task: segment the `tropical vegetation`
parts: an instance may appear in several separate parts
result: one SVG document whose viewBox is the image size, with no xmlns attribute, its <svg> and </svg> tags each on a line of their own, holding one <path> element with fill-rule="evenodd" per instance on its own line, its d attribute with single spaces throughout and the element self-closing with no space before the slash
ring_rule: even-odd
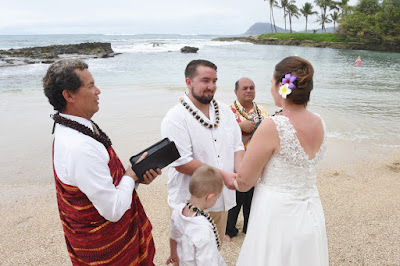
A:
<svg viewBox="0 0 400 266">
<path fill-rule="evenodd" d="M 294 18 L 304 17 L 306 21 L 305 33 L 307 31 L 307 27 L 310 17 L 316 16 L 315 20 L 321 27 L 322 33 L 326 32 L 326 25 L 333 22 L 334 33 L 338 33 L 331 35 L 321 35 L 323 40 L 332 39 L 331 41 L 353 41 L 378 45 L 385 44 L 395 45 L 399 50 L 400 46 L 400 0 L 358 0 L 357 6 L 352 6 L 348 5 L 349 0 L 314 0 L 315 8 L 311 2 L 307 2 L 300 8 L 296 6 L 296 0 L 268 0 L 270 8 L 270 13 L 271 31 L 277 33 L 273 9 L 278 8 L 283 10 L 285 33 L 287 30 L 287 26 L 286 22 L 289 21 L 289 30 L 292 34 L 292 23 Z M 307 38 L 307 40 L 314 40 L 309 34 L 304 37 L 300 37 L 295 34 L 289 36 L 280 34 L 275 36 L 270 34 L 259 36 L 266 38 Z M 313 9 L 318 8 L 319 12 Z"/>
<path fill-rule="evenodd" d="M 302 8 L 300 9 L 300 13 L 305 17 L 306 21 L 305 32 L 307 32 L 308 16 L 314 15 L 319 13 L 315 11 L 313 11 L 313 7 L 311 3 L 306 2 Z"/>
<path fill-rule="evenodd" d="M 263 0 L 269 3 L 270 11 L 270 16 L 271 32 L 277 32 L 276 27 L 274 16 L 274 8 L 279 8 L 283 10 L 283 14 L 285 25 L 285 33 L 287 29 L 287 19 L 289 22 L 289 29 L 292 33 L 292 22 L 293 18 L 299 19 L 301 15 L 305 17 L 306 21 L 306 27 L 305 31 L 307 31 L 308 18 L 313 15 L 318 15 L 316 20 L 321 26 L 322 31 L 326 33 L 326 29 L 325 25 L 333 21 L 335 25 L 334 24 L 334 28 L 338 22 L 339 18 L 349 14 L 353 8 L 347 5 L 349 0 L 342 0 L 338 1 L 330 0 L 314 0 L 316 7 L 320 9 L 320 13 L 312 9 L 315 7 L 311 3 L 307 2 L 300 8 L 296 5 L 296 0 L 280 0 L 280 3 L 276 0 Z"/>
<path fill-rule="evenodd" d="M 385 0 L 381 1 L 375 0 L 360 0 L 357 6 L 355 6 L 354 10 L 351 14 L 345 15 L 339 20 L 340 28 L 339 26 L 338 34 L 343 37 L 358 42 L 382 44 L 392 44 L 400 46 L 400 0 Z"/>
<path fill-rule="evenodd" d="M 319 42 L 346 42 L 350 40 L 345 39 L 345 38 L 333 33 L 323 33 L 319 34 L 307 33 L 270 33 L 268 34 L 262 34 L 258 37 L 259 39 L 272 38 L 276 38 L 280 40 L 286 40 L 291 39 L 300 41 L 309 40 Z"/>
</svg>

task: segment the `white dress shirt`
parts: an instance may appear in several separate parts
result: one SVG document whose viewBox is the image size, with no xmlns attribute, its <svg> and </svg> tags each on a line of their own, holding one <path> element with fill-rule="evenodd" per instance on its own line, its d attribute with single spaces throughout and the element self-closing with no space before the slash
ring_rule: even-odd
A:
<svg viewBox="0 0 400 266">
<path fill-rule="evenodd" d="M 187 217 L 182 214 L 182 211 L 186 204 L 182 203 L 175 208 L 171 217 L 170 237 L 177 242 L 177 252 L 180 266 L 200 266 L 204 265 L 221 266 L 227 266 L 219 251 L 217 245 L 216 240 L 211 223 L 203 216 Z"/>
<path fill-rule="evenodd" d="M 118 186 L 114 186 L 108 165 L 110 158 L 108 153 L 104 145 L 96 140 L 73 129 L 56 123 L 54 138 L 54 165 L 56 174 L 62 183 L 77 187 L 87 196 L 99 213 L 106 219 L 113 222 L 117 222 L 131 206 L 132 199 L 132 195 L 135 185 L 134 180 L 128 176 L 123 176 Z M 78 122 L 88 127 L 93 130 L 91 122 L 85 118 L 62 114 L 60 113 L 61 116 Z"/>
<path fill-rule="evenodd" d="M 169 110 L 162 122 L 161 127 L 161 131 L 163 138 L 167 137 L 172 141 L 174 141 L 181 156 L 182 157 L 171 164 L 168 170 L 168 203 L 171 208 L 175 208 L 179 203 L 183 203 L 190 198 L 189 187 L 190 176 L 184 174 L 177 171 L 174 167 L 183 165 L 195 159 L 206 164 L 228 172 L 234 172 L 234 155 L 236 151 L 244 150 L 240 128 L 229 106 L 218 101 L 220 117 L 219 127 L 212 129 L 207 128 L 194 118 L 190 112 L 180 103 Z M 215 206 L 207 210 L 212 212 L 227 211 L 236 205 L 236 196 L 234 190 L 229 190 L 225 185 L 223 191 Z M 184 100 L 206 121 L 213 124 L 215 120 L 215 113 L 213 104 L 209 105 L 210 120 L 193 104 L 189 98 L 185 95 Z"/>
</svg>

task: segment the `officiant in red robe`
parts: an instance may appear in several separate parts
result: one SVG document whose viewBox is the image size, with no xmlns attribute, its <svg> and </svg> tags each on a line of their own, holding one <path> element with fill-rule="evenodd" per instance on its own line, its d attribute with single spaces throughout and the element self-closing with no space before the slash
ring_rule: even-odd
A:
<svg viewBox="0 0 400 266">
<path fill-rule="evenodd" d="M 49 68 L 43 80 L 44 93 L 57 113 L 52 116 L 55 122 L 53 149 L 53 165 L 59 211 L 69 255 L 74 265 L 153 265 L 155 250 L 152 234 L 152 226 L 145 213 L 135 189 L 138 184 L 138 178 L 130 167 L 125 169 L 112 147 L 110 138 L 90 119 L 99 109 L 99 91 L 86 63 L 80 60 L 66 59 L 53 63 Z M 145 185 L 150 183 L 162 172 L 158 169 L 147 171 L 143 177 Z"/>
</svg>

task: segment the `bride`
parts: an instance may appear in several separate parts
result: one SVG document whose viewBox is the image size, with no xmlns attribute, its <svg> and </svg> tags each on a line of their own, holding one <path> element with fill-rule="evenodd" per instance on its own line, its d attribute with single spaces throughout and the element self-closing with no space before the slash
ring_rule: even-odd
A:
<svg viewBox="0 0 400 266">
<path fill-rule="evenodd" d="M 247 150 L 235 183 L 237 190 L 246 191 L 255 185 L 256 186 L 252 203 L 247 233 L 236 265 L 295 265 L 318 266 L 329 265 L 327 240 L 324 215 L 318 191 L 316 185 L 316 166 L 321 159 L 326 146 L 326 135 L 324 122 L 318 115 L 308 111 L 306 107 L 310 97 L 310 93 L 313 88 L 313 77 L 314 71 L 312 65 L 303 58 L 292 56 L 284 59 L 276 65 L 272 80 L 271 93 L 276 105 L 283 109 L 280 114 L 264 120 L 255 133 Z"/>
</svg>

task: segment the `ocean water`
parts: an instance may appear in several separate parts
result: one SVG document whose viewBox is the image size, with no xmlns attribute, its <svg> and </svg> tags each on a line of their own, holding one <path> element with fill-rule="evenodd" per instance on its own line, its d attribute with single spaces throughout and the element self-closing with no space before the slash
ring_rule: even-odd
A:
<svg viewBox="0 0 400 266">
<path fill-rule="evenodd" d="M 218 66 L 217 99 L 229 104 L 236 98 L 233 92 L 235 81 L 244 76 L 253 79 L 256 85 L 257 103 L 266 107 L 269 113 L 276 111 L 270 94 L 271 78 L 275 64 L 287 56 L 295 55 L 303 57 L 310 61 L 315 69 L 315 80 L 309 108 L 323 116 L 326 122 L 330 137 L 340 139 L 386 147 L 400 148 L 400 142 L 400 82 L 397 76 L 400 74 L 400 54 L 365 51 L 356 51 L 321 48 L 257 45 L 238 42 L 216 42 L 211 39 L 220 36 L 180 35 L 31 35 L 27 36 L 0 36 L 0 49 L 4 49 L 87 42 L 111 42 L 114 51 L 121 54 L 112 58 L 86 60 L 99 88 L 106 94 L 112 94 L 116 101 L 119 95 L 125 98 L 134 98 L 142 97 L 136 112 L 140 114 L 143 105 L 148 101 L 156 102 L 160 106 L 162 111 L 145 110 L 147 116 L 161 119 L 167 109 L 177 102 L 176 98 L 186 90 L 183 71 L 189 60 L 200 58 L 210 60 Z M 42 89 L 41 80 L 49 64 L 35 64 L 20 66 L 0 66 L 0 109 L 8 108 L 16 94 L 26 99 L 35 98 Z M 198 54 L 182 54 L 179 49 L 186 45 L 199 47 Z M 355 67 L 355 59 L 360 55 L 363 61 L 361 67 Z M 3 123 L 9 121 L 2 117 Z"/>
</svg>

